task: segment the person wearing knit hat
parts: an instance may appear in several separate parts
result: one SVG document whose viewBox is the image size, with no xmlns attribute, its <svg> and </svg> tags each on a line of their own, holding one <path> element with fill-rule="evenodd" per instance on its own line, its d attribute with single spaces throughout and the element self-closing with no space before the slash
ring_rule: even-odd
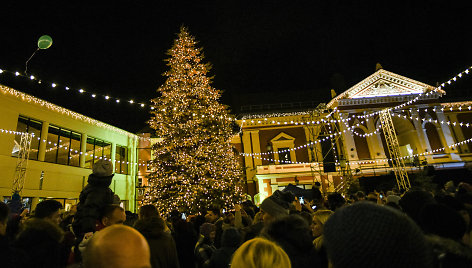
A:
<svg viewBox="0 0 472 268">
<path fill-rule="evenodd" d="M 409 217 L 394 209 L 367 202 L 359 202 L 352 205 L 340 208 L 328 220 L 324 226 L 324 241 L 329 259 L 333 267 L 337 268 L 350 267 L 381 267 L 385 268 L 392 267 L 431 267 L 433 258 L 431 251 L 420 228 Z"/>
<path fill-rule="evenodd" d="M 393 195 L 388 195 L 386 199 L 386 202 L 389 203 L 396 203 L 394 204 L 399 205 L 399 202 L 401 198 L 399 197 L 401 196 Z"/>
<path fill-rule="evenodd" d="M 264 223 L 267 223 L 274 219 L 289 215 L 289 211 L 290 203 L 294 200 L 294 196 L 289 192 L 283 192 L 276 190 L 272 195 L 265 199 L 263 201 L 260 206 L 261 209 L 264 213 Z"/>
<path fill-rule="evenodd" d="M 115 194 L 109 187 L 112 181 L 114 175 L 113 172 L 113 163 L 110 161 L 101 159 L 94 163 L 93 162 L 92 174 L 89 175 L 88 179 L 88 183 L 81 192 L 79 196 L 79 203 L 77 206 L 77 212 L 75 215 L 74 221 L 72 225 L 74 233 L 80 242 L 85 233 L 94 232 L 96 231 L 96 223 L 100 216 L 100 211 L 108 205 L 113 204 L 115 201 L 119 203 L 119 197 L 115 199 Z"/>
<path fill-rule="evenodd" d="M 208 266 L 212 255 L 216 249 L 214 245 L 214 241 L 216 233 L 216 226 L 211 223 L 205 223 L 200 226 L 200 238 L 197 243 L 195 247 L 195 251 L 194 252 L 196 260 L 196 267 L 199 268 Z"/>
<path fill-rule="evenodd" d="M 420 212 L 425 205 L 429 204 L 436 203 L 435 199 L 431 193 L 423 190 L 411 190 L 406 192 L 399 201 L 399 205 L 406 214 L 418 224 L 419 222 L 419 216 Z"/>
</svg>

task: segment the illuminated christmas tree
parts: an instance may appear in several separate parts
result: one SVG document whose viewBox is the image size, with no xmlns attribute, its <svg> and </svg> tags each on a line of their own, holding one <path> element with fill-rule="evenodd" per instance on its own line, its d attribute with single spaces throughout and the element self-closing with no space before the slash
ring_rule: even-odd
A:
<svg viewBox="0 0 472 268">
<path fill-rule="evenodd" d="M 190 35 L 185 27 L 181 27 L 180 32 L 172 48 L 168 51 L 169 59 L 167 59 L 170 70 L 162 74 L 168 79 L 157 89 L 161 96 L 153 100 L 153 115 L 149 123 L 161 140 L 152 147 L 153 159 L 150 164 L 152 171 L 148 179 L 148 189 L 145 194 L 144 204 L 155 204 L 163 216 L 174 209 L 178 209 L 182 212 L 193 213 L 204 211 L 211 206 L 230 207 L 242 198 L 242 187 L 241 182 L 242 174 L 239 162 L 230 141 L 233 135 L 233 125 L 234 119 L 229 115 L 227 107 L 218 102 L 221 92 L 210 85 L 212 79 L 207 76 L 211 67 L 209 63 L 203 63 L 202 48 L 197 48 L 195 38 Z"/>
</svg>

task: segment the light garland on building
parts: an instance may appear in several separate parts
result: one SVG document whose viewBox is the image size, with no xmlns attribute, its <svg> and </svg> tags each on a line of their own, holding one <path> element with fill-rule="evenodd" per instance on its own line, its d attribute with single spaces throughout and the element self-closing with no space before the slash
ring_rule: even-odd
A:
<svg viewBox="0 0 472 268">
<path fill-rule="evenodd" d="M 270 125 L 268 124 L 287 125 L 316 125 L 328 123 L 335 123 L 346 122 L 352 120 L 351 116 L 350 118 L 341 119 L 335 120 L 337 119 L 333 119 L 325 120 L 324 118 L 314 121 L 316 120 L 306 121 L 308 120 L 296 121 L 292 120 L 288 121 L 273 120 L 269 120 L 269 118 L 265 118 L 261 120 L 250 120 L 250 121 L 245 119 L 241 120 L 242 124 L 246 123 L 247 124 L 251 123 L 251 125 L 253 124 Z"/>
<path fill-rule="evenodd" d="M 447 148 L 451 148 L 457 146 L 466 144 L 472 142 L 472 138 L 459 142 L 455 143 L 451 145 L 447 146 L 437 149 L 427 152 L 416 154 L 413 155 L 400 157 L 399 159 L 403 159 L 414 158 L 420 156 L 425 156 L 434 154 L 438 152 L 444 151 Z M 394 159 L 392 158 L 387 158 L 385 159 L 374 160 L 362 161 L 353 161 L 358 163 L 359 164 L 370 164 L 384 162 L 392 161 Z"/>
<path fill-rule="evenodd" d="M 464 76 L 469 74 L 472 70 L 472 66 L 467 68 L 466 69 L 447 81 L 443 83 L 439 86 L 433 89 L 432 91 L 420 93 L 413 99 L 406 102 L 387 109 L 392 110 L 396 110 L 412 104 L 418 101 L 423 95 L 427 96 L 441 90 L 448 85 L 450 85 L 454 82 L 455 82 L 460 78 L 464 77 Z M 360 116 L 355 116 L 358 118 L 364 118 L 373 116 L 378 114 L 382 111 L 377 111 L 372 113 L 371 113 Z"/>
</svg>

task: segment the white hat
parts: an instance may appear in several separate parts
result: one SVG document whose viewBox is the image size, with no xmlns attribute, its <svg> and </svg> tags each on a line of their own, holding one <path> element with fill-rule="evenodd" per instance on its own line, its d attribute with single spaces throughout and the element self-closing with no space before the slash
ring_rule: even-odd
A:
<svg viewBox="0 0 472 268">
<path fill-rule="evenodd" d="M 99 177 L 104 177 L 113 175 L 113 166 L 111 161 L 104 160 L 102 159 L 103 160 L 98 160 L 97 162 L 93 164 L 93 174 Z"/>
</svg>

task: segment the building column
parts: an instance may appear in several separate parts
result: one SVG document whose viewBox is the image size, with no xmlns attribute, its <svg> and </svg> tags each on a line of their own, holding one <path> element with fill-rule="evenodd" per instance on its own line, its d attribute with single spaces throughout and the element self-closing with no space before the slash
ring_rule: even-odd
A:
<svg viewBox="0 0 472 268">
<path fill-rule="evenodd" d="M 458 151 L 456 147 L 448 147 L 451 146 L 455 143 L 450 129 L 448 124 L 445 123 L 443 124 L 440 123 L 441 121 L 448 122 L 448 120 L 442 111 L 436 111 L 436 113 L 440 127 L 442 131 L 438 131 L 440 137 L 445 147 L 444 151 L 449 154 L 451 159 L 454 160 L 461 161 L 459 154 L 458 156 Z"/>
<path fill-rule="evenodd" d="M 371 156 L 373 156 L 373 159 L 380 158 L 386 158 L 386 155 L 383 148 L 381 136 L 380 132 L 377 132 L 377 133 L 366 138 L 371 145 L 372 150 L 373 149 L 371 152 Z M 366 121 L 367 129 L 370 134 L 376 130 L 375 124 L 373 118 L 367 118 Z"/>
<path fill-rule="evenodd" d="M 82 168 L 86 167 L 85 166 L 85 156 L 86 150 L 87 138 L 87 134 L 83 133 L 82 132 L 81 137 L 80 151 L 79 166 Z"/>
<path fill-rule="evenodd" d="M 38 160 L 40 161 L 44 161 L 45 159 L 46 148 L 48 132 L 49 128 L 49 122 L 43 122 L 42 125 L 40 140 L 40 143 L 38 153 Z"/>
<path fill-rule="evenodd" d="M 454 124 L 456 125 L 452 125 L 452 128 L 456 138 L 455 141 L 457 143 L 467 140 L 466 139 L 464 135 L 461 126 L 458 124 Z M 448 116 L 451 122 L 459 122 L 457 117 L 457 113 L 449 113 Z M 462 153 L 463 152 L 468 152 L 469 150 L 468 145 L 466 144 L 462 144 L 457 146 L 460 147 Z"/>
<path fill-rule="evenodd" d="M 313 142 L 312 137 L 311 133 L 314 133 L 314 130 L 312 126 L 308 126 L 304 125 L 305 136 L 306 138 L 307 143 L 311 141 L 312 142 Z M 313 162 L 314 160 L 313 158 L 312 151 L 310 148 L 310 146 L 314 146 L 313 147 L 316 145 L 308 145 L 307 148 L 309 162 Z"/>
<path fill-rule="evenodd" d="M 348 130 L 348 129 L 344 122 L 340 122 L 339 124 L 339 128 L 342 134 L 344 142 L 345 150 L 345 151 L 348 156 L 350 161 L 354 160 L 358 160 L 358 157 L 355 143 L 353 135 L 352 131 Z M 351 151 L 351 148 L 354 148 L 354 151 Z M 355 157 L 351 157 L 351 154 L 355 155 L 353 156 Z M 340 117 L 341 120 L 344 119 Z M 338 146 L 338 144 L 335 145 Z"/>
<path fill-rule="evenodd" d="M 242 138 L 243 142 L 244 149 L 244 153 L 248 154 L 252 154 L 253 153 L 252 150 L 250 132 L 243 132 Z M 245 159 L 246 167 L 249 168 L 254 168 L 252 156 L 244 155 Z"/>
<path fill-rule="evenodd" d="M 252 141 L 252 143 L 253 153 L 256 154 L 254 158 L 255 169 L 258 166 L 262 165 L 262 156 L 260 155 L 261 151 L 260 149 L 261 147 L 259 137 L 259 130 L 251 130 L 250 133 Z"/>
<path fill-rule="evenodd" d="M 417 136 L 418 134 L 419 146 L 421 148 L 417 148 L 417 152 L 418 154 L 423 153 L 428 151 L 428 145 L 426 142 L 426 136 L 421 123 L 421 119 L 418 113 L 414 108 L 411 112 L 411 116 L 414 118 L 418 118 L 418 120 L 414 119 L 412 121 L 416 130 Z"/>
<path fill-rule="evenodd" d="M 116 144 L 117 143 L 113 142 L 111 144 L 111 152 L 110 161 L 112 162 L 114 170 L 115 170 L 116 161 L 115 163 L 116 157 Z M 128 155 L 127 159 L 130 160 L 129 155 L 129 148 L 128 150 Z"/>
</svg>

